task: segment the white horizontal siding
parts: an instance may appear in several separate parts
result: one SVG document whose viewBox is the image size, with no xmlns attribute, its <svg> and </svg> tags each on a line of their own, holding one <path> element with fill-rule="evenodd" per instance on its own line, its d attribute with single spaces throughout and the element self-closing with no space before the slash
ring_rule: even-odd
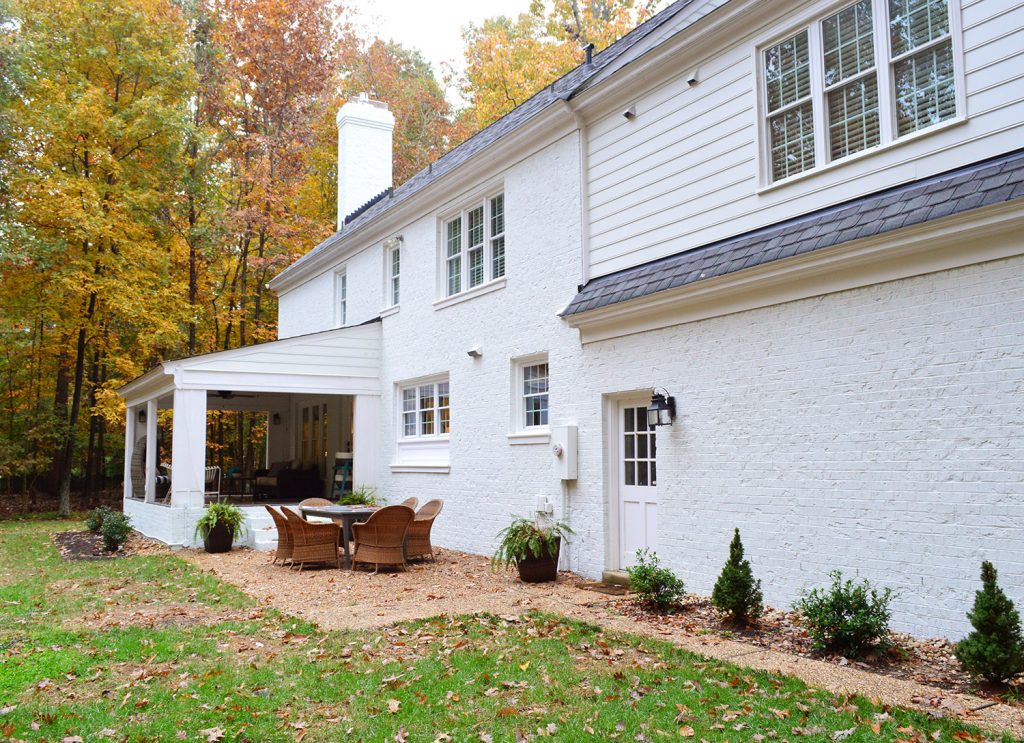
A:
<svg viewBox="0 0 1024 743">
<path fill-rule="evenodd" d="M 754 43 L 763 38 L 777 20 L 760 18 L 752 11 L 744 14 L 734 43 L 710 60 L 688 60 L 681 53 L 661 83 L 635 99 L 637 117 L 630 122 L 616 111 L 592 123 L 588 136 L 588 181 L 591 274 L 601 275 L 705 244 L 869 193 L 1019 148 L 1024 134 L 1024 0 L 979 0 L 962 5 L 964 61 L 968 120 L 963 125 L 951 127 L 819 171 L 804 179 L 758 192 Z M 699 64 L 699 83 L 691 88 L 684 78 Z M 821 4 L 823 12 L 835 4 Z"/>
</svg>

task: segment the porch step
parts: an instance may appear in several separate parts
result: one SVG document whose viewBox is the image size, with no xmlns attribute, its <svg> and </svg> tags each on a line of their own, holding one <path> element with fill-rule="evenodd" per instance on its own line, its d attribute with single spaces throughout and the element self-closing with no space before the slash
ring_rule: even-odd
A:
<svg viewBox="0 0 1024 743">
<path fill-rule="evenodd" d="M 606 570 L 602 572 L 602 582 L 608 584 L 622 586 L 628 588 L 630 583 L 628 572 L 621 570 Z"/>
<path fill-rule="evenodd" d="M 277 541 L 277 532 L 272 519 L 266 512 L 260 513 L 254 509 L 245 509 L 246 527 L 245 543 L 253 549 L 264 551 L 276 549 Z"/>
</svg>

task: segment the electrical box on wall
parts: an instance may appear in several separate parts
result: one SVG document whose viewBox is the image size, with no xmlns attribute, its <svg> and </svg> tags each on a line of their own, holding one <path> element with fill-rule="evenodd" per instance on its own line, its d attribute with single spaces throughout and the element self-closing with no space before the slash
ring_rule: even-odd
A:
<svg viewBox="0 0 1024 743">
<path fill-rule="evenodd" d="M 577 453 L 577 426 L 557 426 L 551 428 L 550 435 L 551 449 L 553 456 L 556 475 L 562 480 L 576 480 L 578 476 Z"/>
</svg>

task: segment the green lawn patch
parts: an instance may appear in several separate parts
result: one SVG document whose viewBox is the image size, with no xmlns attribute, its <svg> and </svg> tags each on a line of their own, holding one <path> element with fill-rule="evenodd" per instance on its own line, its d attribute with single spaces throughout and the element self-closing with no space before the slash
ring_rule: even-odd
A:
<svg viewBox="0 0 1024 743">
<path fill-rule="evenodd" d="M 512 741 L 548 738 L 571 741 L 746 740 L 985 740 L 959 723 L 814 690 L 795 679 L 705 660 L 666 643 L 615 633 L 553 615 L 438 617 L 377 632 L 328 632 L 258 604 L 236 589 L 199 572 L 184 560 L 161 554 L 95 562 L 65 562 L 50 543 L 51 532 L 69 529 L 67 522 L 0 523 L 0 739 L 55 740 L 78 735 L 84 740 L 409 741 Z"/>
</svg>

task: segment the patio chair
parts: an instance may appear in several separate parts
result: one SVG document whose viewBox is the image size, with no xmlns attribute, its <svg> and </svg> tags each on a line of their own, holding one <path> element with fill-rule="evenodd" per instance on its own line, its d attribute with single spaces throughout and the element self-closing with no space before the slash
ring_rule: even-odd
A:
<svg viewBox="0 0 1024 743">
<path fill-rule="evenodd" d="M 435 560 L 430 537 L 434 520 L 441 511 L 443 506 L 443 500 L 436 499 L 427 502 L 415 515 L 413 522 L 409 525 L 406 544 L 406 557 L 409 559 L 429 556 L 431 560 Z"/>
<path fill-rule="evenodd" d="M 414 497 L 409 497 L 400 504 L 401 505 L 406 506 L 415 510 L 418 504 L 418 498 Z"/>
<path fill-rule="evenodd" d="M 294 540 L 292 555 L 292 566 L 301 570 L 308 563 L 332 563 L 340 569 L 341 564 L 338 546 L 340 538 L 340 526 L 334 523 L 311 523 L 289 508 L 281 508 L 292 529 Z"/>
<path fill-rule="evenodd" d="M 366 522 L 352 524 L 352 531 L 355 547 L 352 559 L 353 566 L 357 563 L 375 564 L 374 573 L 378 572 L 380 565 L 399 565 L 404 568 L 406 563 L 404 546 L 407 530 L 415 515 L 414 510 L 405 505 L 386 506 L 374 512 Z"/>
<path fill-rule="evenodd" d="M 293 551 L 294 541 L 292 527 L 283 514 L 266 504 L 265 508 L 270 514 L 275 524 L 278 536 L 276 552 L 271 564 L 275 564 L 279 560 L 281 560 L 281 564 L 285 564 L 291 560 Z"/>
<path fill-rule="evenodd" d="M 314 507 L 331 506 L 336 505 L 328 499 L 317 497 L 305 499 L 298 504 L 300 510 L 305 507 Z M 304 518 L 311 523 L 333 523 L 332 518 L 321 516 L 307 516 L 303 514 Z"/>
</svg>

